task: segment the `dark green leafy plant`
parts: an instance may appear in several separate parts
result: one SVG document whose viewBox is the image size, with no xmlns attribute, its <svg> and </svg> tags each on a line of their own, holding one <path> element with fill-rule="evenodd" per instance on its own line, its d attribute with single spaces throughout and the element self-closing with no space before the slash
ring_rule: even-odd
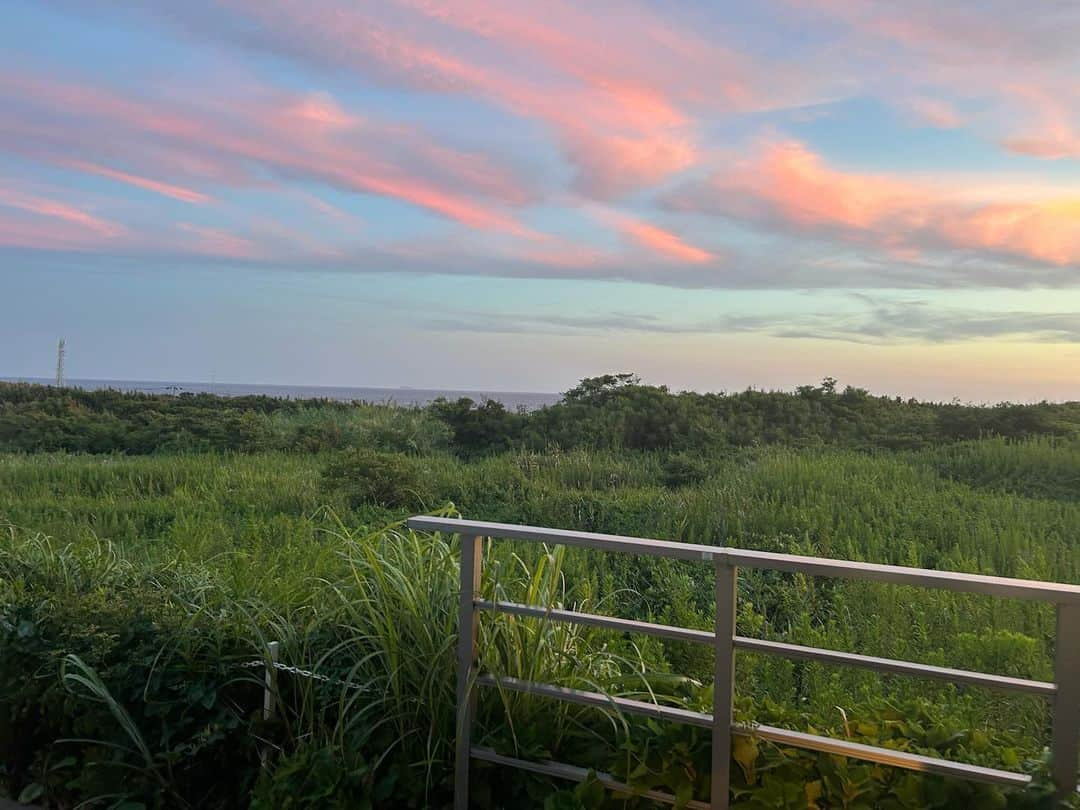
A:
<svg viewBox="0 0 1080 810">
<path fill-rule="evenodd" d="M 370 504 L 390 508 L 410 506 L 417 508 L 423 505 L 424 499 L 421 492 L 418 477 L 406 457 L 402 454 L 388 453 L 361 448 L 354 448 L 342 452 L 333 458 L 323 471 L 323 481 L 328 490 L 342 492 L 352 507 Z"/>
</svg>

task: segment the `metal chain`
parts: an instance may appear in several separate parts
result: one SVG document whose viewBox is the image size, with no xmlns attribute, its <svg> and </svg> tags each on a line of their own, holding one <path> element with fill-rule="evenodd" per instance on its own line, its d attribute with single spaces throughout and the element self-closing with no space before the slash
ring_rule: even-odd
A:
<svg viewBox="0 0 1080 810">
<path fill-rule="evenodd" d="M 343 686 L 349 688 L 362 690 L 368 688 L 363 685 L 331 677 L 295 666 L 289 665 L 279 662 L 269 662 L 271 666 L 280 671 L 334 685 Z M 239 664 L 237 665 L 242 668 L 251 668 L 266 667 L 268 662 L 264 660 L 256 660 Z"/>
</svg>

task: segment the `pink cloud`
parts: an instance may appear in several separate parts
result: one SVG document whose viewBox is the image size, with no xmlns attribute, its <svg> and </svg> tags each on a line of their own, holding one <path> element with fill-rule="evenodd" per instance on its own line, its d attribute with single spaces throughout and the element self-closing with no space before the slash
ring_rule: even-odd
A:
<svg viewBox="0 0 1080 810">
<path fill-rule="evenodd" d="M 225 185 L 251 185 L 292 181 L 321 182 L 345 191 L 398 199 L 470 227 L 524 235 L 529 233 L 505 207 L 524 204 L 533 194 L 512 171 L 482 154 L 455 149 L 426 137 L 421 131 L 350 116 L 325 94 L 302 96 L 266 92 L 224 104 L 211 102 L 195 105 L 161 99 L 153 102 L 124 97 L 99 89 L 10 76 L 0 80 L 0 97 L 5 90 L 45 120 L 60 118 L 66 123 L 53 138 L 51 152 L 33 124 L 0 131 L 0 142 L 43 161 L 97 174 L 191 202 L 207 201 L 209 196 L 180 184 L 184 177 L 171 177 L 169 182 L 149 179 L 146 175 L 170 172 Z M 126 161 L 140 169 L 140 174 L 111 169 L 102 164 L 122 142 Z"/>
<path fill-rule="evenodd" d="M 903 109 L 933 126 L 967 125 L 982 136 L 999 143 L 1008 151 L 1048 159 L 1080 157 L 1080 86 L 1075 79 L 1080 68 L 1080 7 L 1073 3 L 1044 3 L 1035 7 L 1010 0 L 984 0 L 980 2 L 941 2 L 937 0 L 910 0 L 904 3 L 881 3 L 874 0 L 786 0 L 790 5 L 807 12 L 807 19 L 815 23 L 827 20 L 840 24 L 843 34 L 837 41 L 860 61 L 847 69 L 856 71 L 864 92 L 873 92 L 885 99 L 896 98 Z M 957 118 L 952 100 L 967 100 L 972 111 L 962 122 Z"/>
<path fill-rule="evenodd" d="M 241 40 L 243 44 L 393 85 L 432 92 L 470 96 L 550 127 L 575 170 L 578 191 L 602 199 L 661 181 L 691 165 L 698 158 L 698 115 L 701 111 L 738 112 L 769 109 L 821 96 L 813 90 L 815 74 L 757 60 L 721 45 L 715 37 L 638 2 L 622 3 L 610 14 L 558 0 L 541 4 L 512 0 L 495 5 L 468 0 L 396 0 L 374 9 L 316 0 L 302 3 L 289 0 L 232 0 L 221 7 L 202 8 L 197 2 L 180 15 L 206 35 Z"/>
<path fill-rule="evenodd" d="M 389 197 L 403 200 L 443 215 L 467 226 L 480 229 L 501 230 L 521 235 L 528 231 L 510 217 L 498 212 L 473 203 L 460 197 L 429 186 L 412 178 L 388 176 L 383 177 L 365 174 L 361 172 L 348 172 L 344 174 L 334 172 L 327 176 L 340 177 L 355 188 Z"/>
<path fill-rule="evenodd" d="M 1004 148 L 1016 153 L 1051 160 L 1080 157 L 1080 135 L 1062 131 L 1011 137 L 1003 141 Z"/>
<path fill-rule="evenodd" d="M 631 222 L 623 225 L 622 230 L 640 243 L 658 253 L 682 262 L 695 263 L 705 262 L 713 258 L 710 253 L 685 242 L 674 233 L 644 222 Z"/>
<path fill-rule="evenodd" d="M 790 141 L 765 145 L 754 159 L 740 163 L 713 178 L 712 188 L 733 196 L 723 204 L 750 218 L 777 219 L 803 227 L 830 226 L 865 229 L 889 217 L 892 212 L 918 207 L 913 198 L 918 194 L 910 185 L 884 176 L 840 172 L 832 169 L 801 143 Z"/>
<path fill-rule="evenodd" d="M 1034 200 L 1027 194 L 972 203 L 973 190 L 967 187 L 964 198 L 948 186 L 889 175 L 836 170 L 800 142 L 763 143 L 754 157 L 703 182 L 688 184 L 668 197 L 667 204 L 672 210 L 717 214 L 771 229 L 860 243 L 883 249 L 895 257 L 913 257 L 924 251 L 961 251 L 1010 256 L 1064 267 L 1080 263 L 1080 199 L 1049 196 Z"/>
<path fill-rule="evenodd" d="M 147 178 L 113 169 L 85 161 L 73 160 L 62 164 L 78 171 L 97 175 L 123 183 L 148 190 L 169 197 L 191 203 L 205 203 L 211 199 L 205 194 L 184 187 Z"/>
<path fill-rule="evenodd" d="M 932 98 L 923 96 L 910 99 L 906 104 L 909 113 L 919 122 L 940 129 L 954 129 L 960 127 L 964 122 L 962 117 L 952 105 L 942 99 Z"/>
<path fill-rule="evenodd" d="M 630 1 L 618 4 L 618 14 L 603 14 L 606 9 L 553 0 L 540 6 L 521 0 L 510 0 L 496 5 L 475 0 L 396 0 L 399 4 L 447 27 L 475 35 L 503 52 L 514 55 L 557 78 L 572 78 L 600 101 L 603 124 L 645 130 L 660 127 L 680 127 L 689 122 L 683 105 L 709 102 L 709 106 L 740 110 L 749 101 L 751 106 L 777 94 L 760 81 L 762 67 L 745 54 L 736 53 L 714 38 L 704 37 L 669 14 L 658 14 L 646 4 Z"/>
<path fill-rule="evenodd" d="M 607 199 L 629 191 L 662 182 L 675 175 L 694 166 L 700 152 L 691 140 L 683 136 L 658 134 L 652 137 L 637 137 L 617 135 L 598 136 L 587 128 L 567 126 L 563 136 L 565 149 L 573 158 L 578 170 L 575 188 L 588 196 Z"/>
<path fill-rule="evenodd" d="M 597 219 L 610 225 L 639 245 L 664 258 L 682 263 L 697 264 L 703 263 L 715 258 L 711 253 L 688 243 L 675 233 L 613 209 L 594 206 L 589 209 Z"/>
<path fill-rule="evenodd" d="M 100 245 L 101 238 L 79 227 L 73 227 L 68 223 L 53 221 L 30 220 L 23 218 L 9 218 L 0 213 L 0 246 L 12 248 L 61 250 L 82 250 Z"/>
<path fill-rule="evenodd" d="M 187 223 L 179 223 L 176 228 L 193 238 L 183 240 L 185 251 L 217 257 L 248 260 L 264 257 L 264 251 L 251 240 L 217 228 Z"/>
<path fill-rule="evenodd" d="M 1043 87 L 1012 82 L 1006 86 L 1006 92 L 1028 108 L 1029 114 L 1024 117 L 1025 124 L 1021 134 L 1017 134 L 1004 139 L 1003 144 L 1010 151 L 1046 159 L 1056 159 L 1080 157 L 1080 124 L 1074 125 L 1073 119 L 1080 120 L 1080 93 L 1076 93 L 1070 101 L 1069 97 L 1050 93 Z"/>
<path fill-rule="evenodd" d="M 97 217 L 71 205 L 57 201 L 29 195 L 6 189 L 0 188 L 0 205 L 38 216 L 62 221 L 79 227 L 108 240 L 124 233 L 122 226 Z"/>
<path fill-rule="evenodd" d="M 362 219 L 322 199 L 316 195 L 300 190 L 294 190 L 292 195 L 326 216 L 353 227 L 362 228 L 365 224 Z"/>
<path fill-rule="evenodd" d="M 315 93 L 301 98 L 284 108 L 283 112 L 285 116 L 294 118 L 307 125 L 313 126 L 323 130 L 340 130 L 356 126 L 360 123 L 359 119 L 345 112 L 328 93 Z"/>
</svg>

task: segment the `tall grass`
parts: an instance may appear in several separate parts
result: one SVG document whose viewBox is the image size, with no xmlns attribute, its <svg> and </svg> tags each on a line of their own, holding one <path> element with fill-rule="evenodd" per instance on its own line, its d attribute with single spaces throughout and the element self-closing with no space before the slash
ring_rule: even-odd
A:
<svg viewBox="0 0 1080 810">
<path fill-rule="evenodd" d="M 122 548 L 102 539 L 67 543 L 8 527 L 8 541 L 0 553 L 0 597 L 5 615 L 15 615 L 24 603 L 49 611 L 44 599 L 89 608 L 99 595 L 125 600 L 150 591 L 155 620 L 201 627 L 211 620 L 224 634 L 228 653 L 217 652 L 228 667 L 265 655 L 270 641 L 279 642 L 281 662 L 314 672 L 321 680 L 284 673 L 277 677 L 279 722 L 255 734 L 281 758 L 298 749 L 314 747 L 339 752 L 366 752 L 373 770 L 395 767 L 410 786 L 402 792 L 415 807 L 433 806 L 444 800 L 451 771 L 455 706 L 454 659 L 459 579 L 459 548 L 449 537 L 418 535 L 394 526 L 374 532 L 351 532 L 339 525 L 326 540 L 335 549 L 319 577 L 297 568 L 249 569 L 245 582 L 228 559 L 212 558 L 195 568 L 182 555 L 128 556 Z M 119 695 L 148 694 L 160 668 L 189 665 L 209 652 L 197 633 L 186 637 L 197 649 L 178 649 L 181 635 L 164 629 L 140 682 L 123 682 L 134 674 L 94 648 L 93 633 L 123 633 L 100 615 L 86 615 L 84 620 L 100 624 L 90 631 L 90 647 L 82 656 L 68 655 L 57 675 L 72 695 L 101 702 L 107 710 L 97 719 L 97 738 L 57 739 L 50 745 L 64 751 L 102 746 L 114 752 L 120 765 L 136 768 L 179 804 L 192 803 L 193 787 L 167 767 L 186 745 L 182 735 L 164 750 L 154 748 L 145 713 L 128 714 Z M 633 658 L 631 646 L 618 653 L 598 641 L 590 629 L 501 614 L 484 623 L 481 639 L 484 666 L 510 676 L 593 689 L 649 691 L 642 660 Z M 505 692 L 483 706 L 488 737 L 532 756 L 602 739 L 595 711 Z M 562 549 L 544 554 L 535 566 L 490 547 L 485 555 L 484 591 L 489 595 L 560 607 L 571 598 L 561 573 Z M 233 721 L 246 724 L 255 704 L 233 706 Z M 257 670 L 236 670 L 235 679 L 255 685 Z M 268 577 L 274 584 L 254 585 Z"/>
<path fill-rule="evenodd" d="M 394 778 L 392 790 L 404 805 L 435 806 L 446 797 L 452 755 L 458 550 L 452 538 L 419 536 L 392 524 L 403 515 L 326 488 L 321 475 L 328 455 L 272 452 L 252 455 L 181 455 L 169 457 L 0 456 L 0 611 L 6 645 L 30 644 L 18 635 L 21 619 L 48 629 L 49 651 L 29 646 L 26 660 L 59 678 L 57 651 L 76 652 L 124 706 L 153 704 L 193 673 L 229 700 L 216 702 L 212 722 L 229 729 L 252 728 L 256 742 L 235 749 L 258 778 L 258 749 L 270 750 L 282 791 L 293 790 L 288 764 L 308 750 L 326 751 L 364 777 L 355 790 L 375 790 L 373 779 Z M 1078 463 L 1071 447 L 1041 441 L 1017 446 L 988 442 L 951 450 L 882 455 L 846 451 L 766 449 L 704 458 L 696 483 L 663 486 L 668 457 L 650 453 L 518 452 L 467 462 L 437 451 L 408 456 L 428 507 L 451 502 L 467 517 L 1072 582 L 1080 582 L 1080 502 L 1048 483 L 1025 495 L 1008 483 L 1053 457 L 1044 481 L 1067 484 Z M 1049 678 L 1054 618 L 1042 607 L 966 595 L 747 572 L 740 581 L 741 634 L 1033 678 Z M 704 627 L 711 624 L 711 576 L 705 568 L 659 560 L 635 560 L 507 542 L 485 548 L 485 596 Z M 904 679 L 881 677 L 819 665 L 740 656 L 738 687 L 743 705 L 762 707 L 766 700 L 798 710 L 774 722 L 843 730 L 840 711 L 857 718 L 881 701 L 932 700 L 943 722 L 1006 740 L 1017 759 L 1039 754 L 1049 720 L 1043 704 Z M 484 617 L 481 640 L 484 667 L 514 677 L 690 704 L 703 698 L 687 675 L 707 689 L 712 665 L 707 651 L 505 614 Z M 513 754 L 609 763 L 630 727 L 625 719 L 516 693 L 493 691 L 481 702 L 479 739 Z M 270 640 L 280 642 L 282 661 L 325 675 L 331 682 L 281 675 L 279 721 L 250 725 L 259 704 L 259 668 L 237 671 L 234 664 L 263 657 Z M 191 740 L 162 734 L 153 714 L 138 710 L 130 716 L 153 750 L 173 755 Z M 172 775 L 176 794 L 197 805 L 202 765 Z M 129 667 L 121 658 L 127 625 L 138 626 L 146 663 Z M 491 774 L 492 795 L 515 797 L 530 782 Z M 92 627 L 84 647 L 59 633 L 60 618 Z M 121 745 L 114 715 L 95 715 L 98 735 Z M 33 697 L 59 713 L 66 697 L 46 691 Z M 22 677 L 18 656 L 8 656 L 7 683 Z M 992 759 L 998 748 L 959 755 Z M 60 797 L 75 789 L 51 785 Z"/>
</svg>

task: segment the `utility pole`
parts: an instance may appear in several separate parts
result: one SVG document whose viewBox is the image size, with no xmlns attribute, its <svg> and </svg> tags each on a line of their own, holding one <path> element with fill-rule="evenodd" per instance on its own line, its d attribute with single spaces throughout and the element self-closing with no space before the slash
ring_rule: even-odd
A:
<svg viewBox="0 0 1080 810">
<path fill-rule="evenodd" d="M 64 366 L 66 349 L 64 339 L 61 338 L 58 343 L 56 373 L 56 387 L 63 387 L 65 383 L 65 371 Z"/>
</svg>

